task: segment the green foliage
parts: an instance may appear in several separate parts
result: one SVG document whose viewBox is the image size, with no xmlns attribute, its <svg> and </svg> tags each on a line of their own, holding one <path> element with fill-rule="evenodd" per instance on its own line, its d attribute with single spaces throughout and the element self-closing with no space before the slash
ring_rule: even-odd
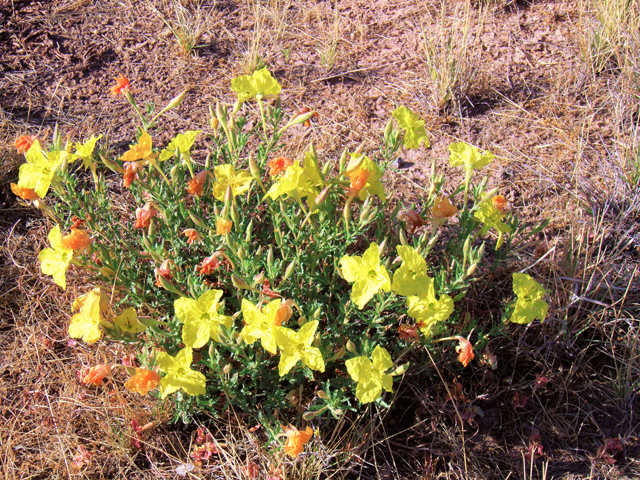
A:
<svg viewBox="0 0 640 480">
<path fill-rule="evenodd" d="M 211 110 L 213 131 L 206 139 L 208 158 L 201 164 L 190 153 L 199 131 L 180 132 L 165 148 L 154 147 L 151 128 L 160 117 L 141 117 L 142 129 L 136 143 L 120 157 L 103 145 L 93 152 L 96 139 L 76 146 L 79 151 L 91 143 L 92 152 L 76 153 L 94 173 L 91 179 L 77 166 L 62 161 L 50 175 L 56 200 L 46 211 L 56 223 L 92 232 L 92 243 L 73 248 L 74 263 L 90 271 L 101 288 L 118 302 L 109 306 L 101 290 L 93 291 L 91 313 L 83 306 L 84 327 L 75 334 L 93 342 L 102 337 L 133 344 L 146 368 L 160 367 L 162 399 L 171 394 L 181 419 L 203 410 L 217 414 L 232 406 L 272 425 L 278 415 L 287 417 L 303 406 L 307 420 L 328 413 L 335 417 L 373 401 L 384 407 L 383 391 L 393 391 L 393 376 L 405 374 L 408 364 L 386 373 L 401 359 L 420 362 L 423 348 L 436 348 L 434 341 L 471 333 L 475 322 L 463 321 L 455 306 L 488 263 L 484 244 L 496 242 L 506 256 L 525 235 L 513 214 L 506 212 L 503 198 L 485 190 L 486 178 L 476 185 L 471 182 L 473 170 L 486 166 L 494 157 L 464 143 L 451 146 L 452 162 L 466 168 L 465 182 L 448 198 L 439 197 L 445 179 L 434 171 L 422 212 L 400 212 L 400 205 L 389 215 L 382 174 L 404 143 L 413 148 L 426 138 L 423 123 L 407 109 L 395 111 L 405 136 L 390 122 L 378 156 L 344 152 L 338 163 L 320 159 L 312 143 L 299 159 L 280 157 L 285 131 L 308 120 L 314 112 L 298 115 L 283 126 L 285 113 L 279 101 L 263 104 L 263 95 L 276 95 L 281 89 L 266 69 L 233 81 L 240 100 L 232 108 L 219 104 Z M 41 165 L 68 152 L 57 138 L 49 152 L 28 150 L 27 164 Z M 124 204 L 113 195 L 112 180 L 100 163 L 121 175 L 128 190 Z M 516 308 L 512 321 L 543 319 L 546 314 L 537 302 L 530 316 L 528 303 Z M 545 292 L 526 284 L 528 298 L 540 302 Z M 411 336 L 398 319 L 415 318 Z M 58 243 L 65 241 L 57 225 L 52 231 Z M 465 191 L 460 211 L 451 204 Z M 124 312 L 118 317 L 103 312 L 116 307 Z M 242 102 L 256 96 L 258 110 Z M 184 97 L 176 97 L 161 113 L 178 104 Z M 448 219 L 453 216 L 443 240 L 438 241 Z M 130 92 L 126 98 L 139 113 Z M 491 327 L 492 334 L 500 333 L 500 324 Z M 498 239 L 490 234 L 490 227 L 498 230 Z M 421 233 L 407 234 L 426 224 Z"/>
</svg>

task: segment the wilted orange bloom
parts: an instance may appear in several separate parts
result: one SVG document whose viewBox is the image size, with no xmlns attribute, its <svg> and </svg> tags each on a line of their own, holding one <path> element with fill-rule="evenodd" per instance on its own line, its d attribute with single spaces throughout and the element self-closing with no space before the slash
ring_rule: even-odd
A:
<svg viewBox="0 0 640 480">
<path fill-rule="evenodd" d="M 294 116 L 304 115 L 303 114 L 311 112 L 311 109 L 308 107 L 302 107 L 296 111 L 296 112 Z M 311 120 L 316 118 L 320 115 L 316 112 L 314 112 L 312 116 L 307 120 L 303 123 L 304 127 L 310 127 L 311 125 Z"/>
<path fill-rule="evenodd" d="M 400 324 L 398 328 L 398 334 L 400 339 L 414 341 L 418 341 L 420 337 L 417 326 L 404 324 Z"/>
<path fill-rule="evenodd" d="M 148 228 L 150 224 L 152 218 L 159 213 L 154 209 L 152 204 L 148 203 L 142 208 L 136 208 L 136 222 L 133 228 Z"/>
<path fill-rule="evenodd" d="M 293 312 L 292 307 L 294 303 L 292 299 L 289 299 L 281 302 L 275 317 L 274 324 L 276 326 L 280 326 L 288 321 L 291 317 Z"/>
<path fill-rule="evenodd" d="M 171 281 L 172 277 L 170 269 L 171 261 L 169 260 L 164 260 L 159 268 L 155 268 L 154 271 L 155 279 L 156 277 L 155 285 L 162 288 L 162 284 L 159 277 L 163 277 L 166 281 Z"/>
<path fill-rule="evenodd" d="M 405 210 L 400 213 L 399 217 L 407 223 L 411 227 L 412 231 L 421 226 L 425 225 L 426 222 L 424 220 L 418 213 L 413 210 Z"/>
<path fill-rule="evenodd" d="M 458 336 L 459 337 L 455 337 L 460 341 L 459 346 L 456 347 L 456 352 L 459 353 L 459 360 L 465 368 L 475 357 L 472 344 L 468 340 Z"/>
<path fill-rule="evenodd" d="M 220 266 L 221 262 L 222 261 L 218 258 L 223 255 L 222 251 L 218 251 L 211 256 L 204 259 L 201 265 L 198 266 L 198 273 L 201 275 L 208 275 L 212 273 Z"/>
<path fill-rule="evenodd" d="M 448 198 L 437 197 L 434 206 L 432 210 L 432 216 L 436 219 L 440 220 L 446 218 L 451 217 L 457 213 L 458 209 L 453 205 L 451 203 Z"/>
<path fill-rule="evenodd" d="M 270 176 L 274 176 L 281 172 L 285 171 L 287 168 L 293 164 L 293 160 L 285 157 L 279 157 L 270 161 L 266 164 L 270 167 L 269 174 Z"/>
<path fill-rule="evenodd" d="M 114 95 L 124 94 L 129 91 L 130 83 L 128 79 L 122 75 L 116 78 L 116 85 L 111 88 L 110 92 Z"/>
<path fill-rule="evenodd" d="M 38 200 L 41 198 L 37 195 L 33 189 L 19 187 L 17 184 L 11 183 L 10 186 L 13 193 L 17 196 L 25 200 L 30 201 Z"/>
<path fill-rule="evenodd" d="M 231 231 L 233 223 L 231 220 L 227 220 L 223 218 L 218 218 L 216 222 L 216 234 L 221 235 L 225 235 L 229 233 Z"/>
<path fill-rule="evenodd" d="M 159 385 L 161 378 L 159 374 L 153 371 L 141 368 L 135 368 L 135 375 L 130 378 L 124 385 L 129 391 L 142 395 L 146 395 L 150 390 L 154 389 Z"/>
<path fill-rule="evenodd" d="M 77 250 L 83 250 L 89 246 L 93 242 L 89 235 L 87 231 L 75 228 L 72 228 L 70 234 L 63 237 L 61 240 L 63 248 Z"/>
<path fill-rule="evenodd" d="M 112 364 L 105 364 L 103 365 L 98 365 L 91 367 L 88 374 L 82 379 L 82 383 L 86 384 L 91 383 L 97 386 L 100 386 L 104 378 L 109 375 L 111 370 L 113 366 Z"/>
<path fill-rule="evenodd" d="M 199 232 L 196 230 L 192 228 L 188 228 L 183 231 L 183 235 L 184 233 L 188 238 L 187 243 L 190 244 L 200 241 L 202 238 Z"/>
<path fill-rule="evenodd" d="M 356 168 L 356 169 L 345 174 L 351 181 L 350 186 L 347 193 L 347 196 L 352 198 L 358 195 L 362 189 L 366 187 L 367 182 L 371 174 L 369 170 L 362 168 Z"/>
<path fill-rule="evenodd" d="M 294 458 L 296 458 L 303 450 L 304 445 L 309 442 L 313 435 L 313 430 L 308 426 L 305 431 L 299 431 L 297 428 L 290 425 L 289 427 L 282 426 L 283 431 L 288 437 L 285 443 L 284 449 L 285 453 Z"/>
<path fill-rule="evenodd" d="M 493 205 L 497 210 L 504 211 L 504 210 L 508 203 L 505 197 L 501 195 L 498 195 L 493 197 L 492 201 Z"/>
<path fill-rule="evenodd" d="M 19 137 L 15 141 L 15 146 L 18 152 L 19 153 L 23 153 L 27 152 L 33 143 L 38 137 L 28 135 L 24 135 Z"/>
<path fill-rule="evenodd" d="M 142 166 L 136 162 L 124 162 L 124 170 L 125 170 L 123 179 L 125 187 L 129 188 L 133 182 L 135 180 L 139 178 L 137 172 L 141 170 Z"/>
<path fill-rule="evenodd" d="M 203 171 L 195 175 L 188 183 L 187 188 L 187 192 L 192 195 L 201 196 L 203 193 L 204 185 L 206 180 L 207 172 Z"/>
</svg>

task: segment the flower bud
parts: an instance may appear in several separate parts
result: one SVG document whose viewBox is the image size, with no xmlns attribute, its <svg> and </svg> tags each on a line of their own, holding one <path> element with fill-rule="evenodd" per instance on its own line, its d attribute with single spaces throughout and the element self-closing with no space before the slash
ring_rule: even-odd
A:
<svg viewBox="0 0 640 480">
<path fill-rule="evenodd" d="M 316 392 L 318 397 L 322 399 L 327 399 L 328 397 L 326 393 L 323 390 L 319 390 Z"/>
<path fill-rule="evenodd" d="M 347 151 L 346 147 L 342 154 L 339 161 L 339 167 L 340 173 L 344 172 L 347 160 L 348 153 L 348 149 Z"/>
<path fill-rule="evenodd" d="M 467 237 L 464 243 L 463 248 L 463 254 L 465 259 L 469 258 L 469 254 L 471 246 L 471 237 Z"/>
<path fill-rule="evenodd" d="M 465 273 L 465 278 L 471 276 L 476 270 L 478 264 L 477 263 L 473 263 L 467 270 L 466 275 Z"/>
<path fill-rule="evenodd" d="M 294 273 L 296 265 L 296 261 L 294 258 L 294 260 L 290 262 L 286 269 L 283 277 L 281 281 L 281 283 L 283 283 Z"/>
<path fill-rule="evenodd" d="M 247 255 L 243 247 L 241 245 L 238 249 L 237 253 L 239 258 L 243 261 L 246 260 Z"/>
<path fill-rule="evenodd" d="M 235 204 L 232 204 L 230 211 L 230 215 L 232 220 L 237 224 L 239 223 L 240 217 L 238 209 Z"/>
<path fill-rule="evenodd" d="M 154 236 L 155 234 L 155 224 L 152 219 L 149 224 L 148 232 L 148 236 L 151 240 Z"/>
<path fill-rule="evenodd" d="M 314 342 L 313 343 L 315 347 L 319 347 L 321 342 L 321 337 L 320 333 L 316 333 L 314 338 Z"/>
<path fill-rule="evenodd" d="M 206 225 L 202 219 L 193 213 L 189 211 L 188 214 L 191 220 L 198 226 L 202 228 L 207 228 Z"/>
<path fill-rule="evenodd" d="M 180 105 L 184 99 L 186 95 L 187 91 L 186 90 L 181 93 L 170 100 L 170 101 L 164 109 L 164 111 L 174 108 Z"/>
<path fill-rule="evenodd" d="M 385 238 L 381 244 L 379 246 L 379 254 L 381 258 L 384 254 L 386 247 L 387 242 L 387 238 Z"/>
<path fill-rule="evenodd" d="M 272 246 L 270 246 L 269 249 L 267 256 L 267 264 L 269 268 L 272 268 L 274 263 L 274 251 Z"/>
<path fill-rule="evenodd" d="M 233 285 L 237 288 L 241 290 L 251 290 L 252 288 L 245 280 L 238 276 L 232 274 L 231 278 Z"/>
<path fill-rule="evenodd" d="M 319 318 L 322 311 L 322 307 L 317 307 L 315 311 L 313 312 L 312 317 L 314 320 Z"/>
<path fill-rule="evenodd" d="M 358 147 L 354 153 L 357 154 L 361 154 L 363 152 L 364 148 L 366 142 L 364 140 Z"/>
<path fill-rule="evenodd" d="M 404 246 L 408 245 L 408 242 L 405 233 L 403 229 L 400 229 L 399 232 L 399 237 L 400 243 Z"/>
<path fill-rule="evenodd" d="M 123 168 L 115 162 L 101 154 L 99 155 L 106 167 L 113 171 L 120 174 L 124 174 L 125 172 Z"/>
<path fill-rule="evenodd" d="M 349 353 L 354 353 L 356 352 L 356 348 L 354 344 L 351 340 L 348 340 L 346 346 L 347 351 L 351 352 Z"/>
<path fill-rule="evenodd" d="M 314 207 L 319 205 L 323 203 L 326 198 L 331 187 L 330 186 L 326 187 L 325 187 L 315 199 L 314 202 Z"/>
<path fill-rule="evenodd" d="M 259 284 L 261 285 L 265 283 L 266 277 L 264 274 L 265 273 L 260 273 L 260 274 L 254 277 L 253 284 L 254 286 Z"/>
<path fill-rule="evenodd" d="M 245 234 L 245 242 L 249 244 L 250 243 L 251 243 L 252 234 L 253 226 L 253 219 L 251 219 L 249 224 L 247 227 Z"/>
<path fill-rule="evenodd" d="M 401 375 L 405 374 L 408 370 L 410 365 L 410 362 L 408 362 L 404 364 L 400 366 L 399 366 L 394 370 L 393 375 Z"/>
<path fill-rule="evenodd" d="M 386 126 L 384 130 L 384 138 L 387 143 L 389 142 L 390 136 L 393 131 L 393 119 L 390 119 Z"/>
<path fill-rule="evenodd" d="M 230 373 L 231 369 L 231 364 L 226 364 L 223 368 L 223 373 L 227 375 Z"/>
<path fill-rule="evenodd" d="M 255 179 L 260 179 L 261 177 L 261 173 L 260 169 L 255 160 L 252 154 L 249 154 L 249 166 L 250 172 L 254 178 Z"/>
<path fill-rule="evenodd" d="M 301 316 L 298 320 L 298 324 L 301 328 L 303 326 L 307 323 L 307 318 L 305 316 Z"/>
</svg>

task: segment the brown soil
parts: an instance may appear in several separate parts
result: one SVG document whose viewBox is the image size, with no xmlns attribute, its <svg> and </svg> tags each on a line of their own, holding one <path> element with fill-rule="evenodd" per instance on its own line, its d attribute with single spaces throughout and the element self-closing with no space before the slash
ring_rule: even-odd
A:
<svg viewBox="0 0 640 480">
<path fill-rule="evenodd" d="M 0 372 L 1 443 L 4 478 L 174 478 L 176 465 L 187 462 L 192 433 L 167 424 L 169 413 L 155 411 L 152 403 L 125 392 L 117 380 L 98 390 L 78 384 L 76 373 L 83 365 L 119 360 L 124 350 L 69 342 L 66 330 L 71 305 L 82 279 L 76 277 L 64 294 L 40 273 L 34 256 L 45 244 L 46 224 L 33 209 L 19 206 L 8 187 L 22 161 L 11 144 L 22 133 L 48 138 L 56 125 L 75 139 L 103 133 L 116 148 L 124 148 L 134 137 L 136 124 L 124 99 L 108 92 L 119 73 L 130 78 L 135 99 L 161 106 L 183 89 L 188 92 L 182 105 L 170 113 L 153 139 L 160 145 L 177 133 L 189 129 L 208 130 L 209 104 L 236 101 L 229 81 L 252 70 L 251 44 L 257 44 L 260 58 L 282 85 L 282 102 L 290 113 L 305 105 L 321 114 L 310 131 L 291 134 L 291 155 L 313 141 L 322 161 L 335 161 L 345 146 L 352 150 L 363 141 L 372 155 L 392 109 L 404 104 L 425 119 L 431 146 L 407 153 L 400 168 L 387 174 L 387 188 L 396 201 L 420 203 L 433 161 L 452 180 L 460 174 L 447 163 L 449 143 L 463 140 L 494 152 L 499 160 L 493 166 L 493 181 L 525 220 L 552 219 L 540 241 L 557 250 L 535 269 L 561 287 L 573 274 L 575 295 L 589 297 L 601 288 L 630 286 L 624 297 L 613 288 L 605 309 L 567 295 L 548 326 L 532 328 L 525 336 L 501 339 L 493 347 L 500 360 L 498 371 L 480 367 L 458 378 L 465 394 L 483 413 L 465 424 L 463 437 L 444 385 L 416 386 L 408 382 L 399 413 L 385 424 L 390 440 L 364 450 L 362 464 L 353 463 L 349 475 L 367 478 L 429 478 L 433 476 L 503 478 L 510 475 L 527 478 L 522 457 L 536 437 L 542 446 L 533 464 L 537 477 L 546 461 L 550 478 L 629 478 L 640 472 L 637 422 L 633 416 L 638 410 L 636 357 L 610 351 L 613 344 L 624 350 L 637 334 L 637 322 L 622 310 L 638 289 L 638 191 L 627 187 L 618 154 L 621 140 L 629 139 L 633 121 L 610 98 L 616 74 L 593 76 L 580 59 L 581 11 L 576 1 L 490 2 L 486 12 L 476 5 L 471 8 L 469 39 L 478 73 L 472 88 L 451 105 L 436 109 L 423 48 L 424 39 L 460 30 L 464 2 L 402 0 L 288 1 L 182 1 L 193 24 L 199 11 L 204 17 L 194 51 L 186 53 L 162 17 L 176 29 L 175 0 L 0 0 L 0 141 L 2 273 L 0 292 L 2 366 Z M 582 235 L 592 243 L 614 243 L 626 235 L 632 242 L 594 277 L 589 269 L 598 250 L 584 256 L 581 266 L 570 271 L 568 259 L 577 248 L 568 239 Z M 612 466 L 595 456 L 606 438 L 620 437 L 625 447 Z M 131 446 L 131 420 L 156 421 L 140 450 Z M 622 371 L 619 361 L 631 361 L 630 392 L 613 391 Z M 72 465 L 81 445 L 91 452 L 93 458 L 78 469 Z M 537 374 L 545 374 L 551 383 L 531 395 Z M 515 392 L 532 397 L 524 407 L 514 407 Z M 207 147 L 202 140 L 194 160 L 203 162 Z M 218 475 L 212 465 L 192 473 Z M 593 278 L 598 282 L 596 290 L 582 287 Z M 449 382 L 455 372 L 442 372 Z"/>
</svg>

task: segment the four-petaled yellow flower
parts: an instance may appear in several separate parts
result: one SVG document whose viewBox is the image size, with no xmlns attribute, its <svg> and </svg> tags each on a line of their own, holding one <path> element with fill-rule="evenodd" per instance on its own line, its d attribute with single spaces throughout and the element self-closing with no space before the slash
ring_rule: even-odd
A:
<svg viewBox="0 0 640 480">
<path fill-rule="evenodd" d="M 224 292 L 214 289 L 206 292 L 196 300 L 185 297 L 175 300 L 174 307 L 176 316 L 180 322 L 184 323 L 182 334 L 182 338 L 184 343 L 187 347 L 200 348 L 212 339 L 218 342 L 221 331 L 221 324 L 230 329 L 232 322 L 231 317 L 218 313 L 219 309 L 224 306 L 224 302 L 219 302 Z"/>
<path fill-rule="evenodd" d="M 83 144 L 79 143 L 75 143 L 74 147 L 77 151 L 73 154 L 69 154 L 69 160 L 74 161 L 78 159 L 78 158 L 82 159 L 83 164 L 84 168 L 93 168 L 92 156 L 97 142 L 102 136 L 101 134 L 97 137 L 93 136 Z"/>
<path fill-rule="evenodd" d="M 281 92 L 281 87 L 266 68 L 254 71 L 252 75 L 245 75 L 232 79 L 231 86 L 232 91 L 237 93 L 239 102 L 243 102 L 254 97 L 260 100 L 266 95 L 277 95 Z"/>
<path fill-rule="evenodd" d="M 412 149 L 419 148 L 420 144 L 424 140 L 426 147 L 429 147 L 429 141 L 427 137 L 426 130 L 424 126 L 425 122 L 404 106 L 400 106 L 393 111 L 392 115 L 397 121 L 401 129 L 405 130 L 404 138 L 403 141 L 406 148 Z"/>
<path fill-rule="evenodd" d="M 121 314 L 114 319 L 114 324 L 117 330 L 126 333 L 132 334 L 136 334 L 144 331 L 146 327 L 138 320 L 136 311 L 134 307 L 130 307 L 125 309 Z"/>
<path fill-rule="evenodd" d="M 481 152 L 477 147 L 470 145 L 465 142 L 458 142 L 450 145 L 449 147 L 450 155 L 449 162 L 453 167 L 461 166 L 465 168 L 465 169 L 469 177 L 473 170 L 480 170 L 490 163 L 495 158 L 493 154 L 489 152 Z"/>
<path fill-rule="evenodd" d="M 107 320 L 103 316 L 104 308 L 100 305 L 103 301 L 103 295 L 99 288 L 95 288 L 78 299 L 80 311 L 71 318 L 71 322 L 69 328 L 69 334 L 71 338 L 81 338 L 88 343 L 96 343 L 102 336 L 103 332 L 100 325 Z"/>
<path fill-rule="evenodd" d="M 513 273 L 513 291 L 518 295 L 514 310 L 509 320 L 514 323 L 525 324 L 531 323 L 535 318 L 539 318 L 542 322 L 546 316 L 549 306 L 547 302 L 543 300 L 546 294 L 545 289 L 536 281 L 530 276 L 526 274 Z"/>
<path fill-rule="evenodd" d="M 180 350 L 174 358 L 165 352 L 161 352 L 157 357 L 157 362 L 160 371 L 167 374 L 161 379 L 162 395 L 163 399 L 172 393 L 181 390 L 192 396 L 204 394 L 206 391 L 206 378 L 203 373 L 190 369 L 193 358 L 193 351 L 189 346 Z"/>
<path fill-rule="evenodd" d="M 492 228 L 496 229 L 498 232 L 498 240 L 496 246 L 496 250 L 500 248 L 504 240 L 504 233 L 512 233 L 512 228 L 503 221 L 506 215 L 503 211 L 497 208 L 493 204 L 492 199 L 488 199 L 479 204 L 479 208 L 473 216 L 484 224 L 480 231 L 481 236 L 485 234 Z"/>
<path fill-rule="evenodd" d="M 379 247 L 374 241 L 361 257 L 357 256 L 343 256 L 340 262 L 343 278 L 349 282 L 355 282 L 352 289 L 351 298 L 358 307 L 361 310 L 372 297 L 381 290 L 390 291 L 391 287 L 391 283 L 389 275 L 385 267 L 380 264 Z"/>
<path fill-rule="evenodd" d="M 282 323 L 282 319 L 278 319 L 278 311 L 281 303 L 280 299 L 273 300 L 260 309 L 247 300 L 243 298 L 241 308 L 244 320 L 246 324 L 241 331 L 241 335 L 244 341 L 248 344 L 253 344 L 256 340 L 260 339 L 264 349 L 273 354 L 277 354 L 277 346 L 275 336 L 275 329 Z"/>
<path fill-rule="evenodd" d="M 419 255 L 417 251 L 411 246 L 397 246 L 396 248 L 403 262 L 400 268 L 394 273 L 392 286 L 392 290 L 399 295 L 406 296 L 418 296 L 428 285 L 427 267 L 425 259 Z"/>
<path fill-rule="evenodd" d="M 425 277 L 421 282 L 423 289 L 419 295 L 407 297 L 408 315 L 416 320 L 421 331 L 426 337 L 430 337 L 432 327 L 438 322 L 444 321 L 453 313 L 454 307 L 454 301 L 446 294 L 441 295 L 439 300 L 436 298 L 433 278 Z"/>
<path fill-rule="evenodd" d="M 248 191 L 253 178 L 250 172 L 243 170 L 236 171 L 234 166 L 230 164 L 216 166 L 214 169 L 214 173 L 216 178 L 216 182 L 213 186 L 213 194 L 216 199 L 220 201 L 224 201 L 225 193 L 230 185 L 234 197 Z"/>
<path fill-rule="evenodd" d="M 130 149 L 121 156 L 120 160 L 124 162 L 137 162 L 142 165 L 145 165 L 154 160 L 157 155 L 153 153 L 152 146 L 152 138 L 147 132 L 143 132 L 139 138 L 138 144 L 130 146 Z"/>
<path fill-rule="evenodd" d="M 347 360 L 345 363 L 347 370 L 352 379 L 357 382 L 356 392 L 356 396 L 361 403 L 369 403 L 374 401 L 382 395 L 382 388 L 388 392 L 392 392 L 392 387 L 393 381 L 392 376 L 384 373 L 394 366 L 389 353 L 384 347 L 376 346 L 372 356 L 372 360 L 365 356 L 361 356 Z"/>
<path fill-rule="evenodd" d="M 25 155 L 27 162 L 20 167 L 19 172 L 19 176 L 18 187 L 25 189 L 33 189 L 36 194 L 41 198 L 45 197 L 55 175 L 55 171 L 67 156 L 67 151 L 56 151 L 50 152 L 45 156 L 41 149 L 40 142 L 36 139 L 31 146 Z"/>
<path fill-rule="evenodd" d="M 308 151 L 301 167 L 298 160 L 287 167 L 285 171 L 270 188 L 265 196 L 274 200 L 285 194 L 298 199 L 306 197 L 309 205 L 312 206 L 319 193 L 319 188 L 322 188 L 323 184 L 318 166 L 316 161 L 311 153 Z"/>
<path fill-rule="evenodd" d="M 317 319 L 303 325 L 297 333 L 292 330 L 285 327 L 276 327 L 274 335 L 277 344 L 281 351 L 281 356 L 279 364 L 279 375 L 284 377 L 300 360 L 303 365 L 317 371 L 324 372 L 325 368 L 324 360 L 319 348 L 312 346 L 316 330 L 319 324 Z"/>
<path fill-rule="evenodd" d="M 187 131 L 184 133 L 177 134 L 169 143 L 165 149 L 160 152 L 158 159 L 160 163 L 172 157 L 176 152 L 177 149 L 183 157 L 188 161 L 190 161 L 190 150 L 194 143 L 196 138 L 202 131 Z"/>
<path fill-rule="evenodd" d="M 42 272 L 53 277 L 54 282 L 66 291 L 66 280 L 65 275 L 70 263 L 73 258 L 73 249 L 65 248 L 62 243 L 62 238 L 59 224 L 49 232 L 48 238 L 52 248 L 45 248 L 39 254 L 39 259 L 41 263 L 41 268 Z"/>
</svg>

